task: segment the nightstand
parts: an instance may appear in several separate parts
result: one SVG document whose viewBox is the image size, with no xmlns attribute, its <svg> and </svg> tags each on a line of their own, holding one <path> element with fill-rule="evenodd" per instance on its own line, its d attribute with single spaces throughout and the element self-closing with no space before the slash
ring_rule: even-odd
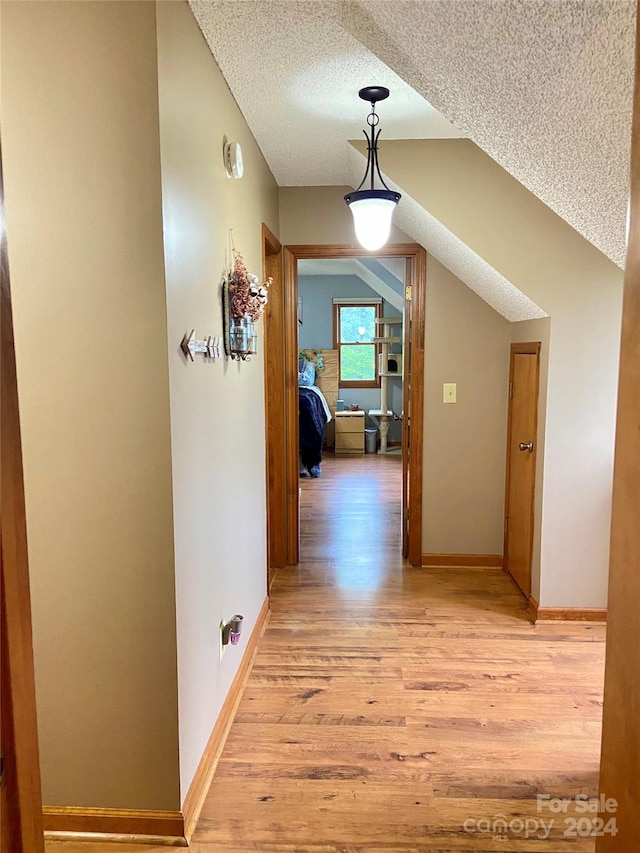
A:
<svg viewBox="0 0 640 853">
<path fill-rule="evenodd" d="M 364 435 L 365 413 L 363 410 L 351 411 L 352 410 L 334 411 L 335 427 L 335 454 L 364 454 Z"/>
</svg>

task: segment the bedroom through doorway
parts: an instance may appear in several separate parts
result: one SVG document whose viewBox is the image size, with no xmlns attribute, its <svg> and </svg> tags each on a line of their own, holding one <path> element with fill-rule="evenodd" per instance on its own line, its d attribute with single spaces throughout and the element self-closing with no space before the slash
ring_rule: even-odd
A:
<svg viewBox="0 0 640 853">
<path fill-rule="evenodd" d="M 286 539 L 286 565 L 298 564 L 302 547 L 309 545 L 304 528 L 305 507 L 324 502 L 323 513 L 334 513 L 331 529 L 336 531 L 350 513 L 347 498 L 370 514 L 365 526 L 369 540 L 385 516 L 395 524 L 398 550 L 415 566 L 421 563 L 421 516 L 423 397 L 425 250 L 417 244 L 394 244 L 369 255 L 351 246 L 283 246 L 282 323 L 284 334 L 283 398 L 285 414 L 283 473 L 285 484 L 282 495 L 270 491 L 268 521 L 270 535 L 275 524 L 285 521 L 280 530 Z M 277 352 L 267 352 L 270 376 L 277 378 Z M 393 508 L 381 498 L 383 492 L 396 496 Z M 268 417 L 266 440 L 277 425 Z M 272 399 L 273 380 L 268 386 L 267 407 Z M 276 338 L 267 324 L 267 343 Z M 421 413 L 411 424 L 411 410 Z M 274 453 L 273 470 L 281 460 Z M 369 487 L 371 501 L 364 494 Z"/>
<path fill-rule="evenodd" d="M 403 376 L 404 313 L 405 291 L 410 270 L 404 257 L 300 258 L 297 263 L 299 495 L 299 544 L 301 561 L 345 557 L 352 552 L 362 556 L 377 543 L 398 552 L 401 547 Z M 319 528 L 327 534 L 318 537 Z"/>
</svg>

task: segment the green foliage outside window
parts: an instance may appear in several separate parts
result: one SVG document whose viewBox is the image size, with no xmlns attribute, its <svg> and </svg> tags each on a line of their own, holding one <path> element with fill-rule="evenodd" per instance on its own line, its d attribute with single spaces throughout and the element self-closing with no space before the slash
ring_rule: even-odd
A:
<svg viewBox="0 0 640 853">
<path fill-rule="evenodd" d="M 376 379 L 375 370 L 375 344 L 367 345 L 341 345 L 340 349 L 341 379 L 345 381 L 372 381 Z"/>
<path fill-rule="evenodd" d="M 349 305 L 339 307 L 339 327 L 338 331 L 340 348 L 340 380 L 348 382 L 371 382 L 376 380 L 376 345 L 372 342 L 376 332 L 376 306 L 368 305 Z"/>
</svg>

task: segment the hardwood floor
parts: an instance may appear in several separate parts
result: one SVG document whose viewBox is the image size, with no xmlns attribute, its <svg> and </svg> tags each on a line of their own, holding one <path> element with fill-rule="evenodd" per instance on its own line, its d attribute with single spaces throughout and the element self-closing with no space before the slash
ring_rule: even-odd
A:
<svg viewBox="0 0 640 853">
<path fill-rule="evenodd" d="M 567 804 L 567 812 L 552 812 L 547 801 L 538 812 L 537 794 L 565 799 L 580 794 L 597 795 L 605 627 L 598 624 L 556 623 L 532 625 L 517 587 L 501 569 L 417 569 L 403 565 L 400 555 L 400 458 L 367 455 L 357 458 L 326 458 L 319 480 L 301 480 L 301 565 L 277 571 L 272 590 L 272 615 L 191 844 L 196 853 L 259 851 L 268 853 L 414 853 L 466 851 L 577 851 L 594 851 L 594 839 L 565 836 L 572 814 L 582 832 L 595 817 Z M 50 853 L 63 853 L 63 848 L 52 844 Z"/>
<path fill-rule="evenodd" d="M 368 456 L 346 459 L 326 458 L 319 480 L 301 480 L 301 565 L 277 572 L 273 587 L 271 619 L 193 840 L 199 853 L 226 849 L 320 853 L 379 851 L 538 850 L 593 850 L 593 841 L 563 837 L 566 816 L 536 811 L 538 792 L 568 799 L 578 793 L 596 794 L 599 754 L 604 628 L 596 625 L 531 625 L 523 597 L 500 569 L 415 569 L 403 565 L 399 555 L 400 503 L 400 458 Z M 480 820 L 491 821 L 500 814 L 517 830 L 520 819 L 556 821 L 550 840 L 492 840 L 493 832 L 465 832 Z"/>
</svg>

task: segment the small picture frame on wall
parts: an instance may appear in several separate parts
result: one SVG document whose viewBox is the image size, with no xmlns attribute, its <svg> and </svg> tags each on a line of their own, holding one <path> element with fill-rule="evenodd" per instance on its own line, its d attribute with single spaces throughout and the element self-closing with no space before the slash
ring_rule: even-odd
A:
<svg viewBox="0 0 640 853">
<path fill-rule="evenodd" d="M 297 304 L 298 324 L 303 326 L 303 300 L 301 296 L 298 296 Z"/>
</svg>

